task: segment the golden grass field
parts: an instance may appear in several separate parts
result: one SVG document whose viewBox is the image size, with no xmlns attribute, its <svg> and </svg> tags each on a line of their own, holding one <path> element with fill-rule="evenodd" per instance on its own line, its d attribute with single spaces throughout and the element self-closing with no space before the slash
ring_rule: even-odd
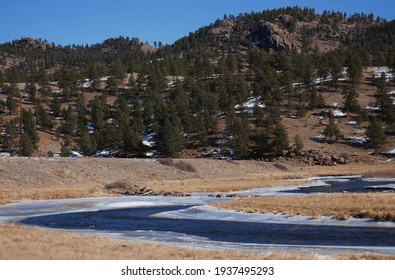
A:
<svg viewBox="0 0 395 280">
<path fill-rule="evenodd" d="M 379 221 L 395 221 L 395 193 L 372 193 L 350 194 L 340 194 L 332 193 L 334 194 L 275 197 L 262 197 L 244 198 L 240 200 L 213 204 L 217 207 L 252 213 L 279 213 L 291 216 L 300 215 L 316 217 L 323 216 L 332 216 L 337 219 L 346 220 L 352 217 L 356 218 L 373 219 Z"/>
<path fill-rule="evenodd" d="M 82 260 L 86 259 L 109 260 L 117 259 L 150 260 L 196 260 L 203 259 L 207 260 L 238 259 L 286 259 L 290 260 L 299 259 L 315 259 L 315 255 L 309 254 L 303 255 L 299 254 L 281 253 L 271 251 L 253 255 L 239 252 L 229 252 L 187 249 L 178 247 L 161 245 L 150 243 L 138 243 L 116 240 L 112 240 L 105 237 L 82 236 L 65 232 L 55 231 L 51 231 L 35 228 L 26 228 L 14 225 L 4 225 L 0 227 L 0 248 L 0 259 L 7 259 L 11 260 L 22 259 L 75 259 Z"/>
<path fill-rule="evenodd" d="M 296 181 L 291 180 L 326 175 L 350 175 L 363 174 L 373 177 L 395 177 L 395 166 L 393 162 L 369 164 L 358 164 L 328 167 L 300 167 L 284 163 L 284 168 L 278 168 L 272 163 L 249 161 L 220 161 L 199 159 L 183 160 L 193 166 L 193 172 L 180 170 L 173 166 L 164 165 L 155 160 L 129 159 L 77 159 L 61 158 L 57 159 L 37 158 L 0 158 L 0 204 L 30 199 L 52 199 L 107 196 L 118 195 L 103 188 L 107 183 L 124 182 L 131 186 L 146 187 L 156 191 L 183 192 L 208 191 L 217 192 L 243 190 L 258 187 L 303 184 L 304 180 Z M 103 237 L 81 236 L 68 233 L 9 225 L 0 225 L 0 259 L 307 259 L 313 259 L 312 255 L 295 255 L 286 253 L 266 252 L 261 255 L 255 255 L 182 249 L 174 247 L 111 240 Z M 325 198 L 325 210 L 318 195 L 314 203 L 314 196 L 299 202 L 294 198 L 270 198 L 273 203 L 255 198 L 248 200 L 250 209 L 244 211 L 285 213 L 289 211 L 288 215 L 304 214 L 313 216 L 332 215 L 345 219 L 350 216 L 366 214 L 376 216 L 380 219 L 390 213 L 389 218 L 393 221 L 394 205 L 394 194 L 384 197 L 377 195 L 330 195 Z M 339 258 L 352 259 L 390 259 L 394 256 L 358 255 L 346 255 Z M 245 200 L 219 206 L 243 211 L 241 207 Z"/>
</svg>

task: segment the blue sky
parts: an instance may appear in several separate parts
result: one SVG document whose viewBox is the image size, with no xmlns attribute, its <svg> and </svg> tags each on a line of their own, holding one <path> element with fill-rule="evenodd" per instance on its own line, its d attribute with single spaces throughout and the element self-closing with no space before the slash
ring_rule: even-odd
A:
<svg viewBox="0 0 395 280">
<path fill-rule="evenodd" d="M 316 12 L 321 13 L 324 9 L 352 13 L 359 12 L 370 13 L 390 20 L 395 19 L 395 0 L 389 0 L 313 0 L 309 1 L 273 0 L 146 0 L 140 1 L 126 0 L 1 0 L 0 7 L 0 43 L 10 41 L 23 37 L 41 38 L 61 45 L 98 43 L 108 38 L 122 36 L 136 37 L 151 44 L 155 41 L 169 44 L 195 30 L 211 23 L 225 14 L 234 14 L 297 5 L 303 7 L 315 8 Z"/>
</svg>

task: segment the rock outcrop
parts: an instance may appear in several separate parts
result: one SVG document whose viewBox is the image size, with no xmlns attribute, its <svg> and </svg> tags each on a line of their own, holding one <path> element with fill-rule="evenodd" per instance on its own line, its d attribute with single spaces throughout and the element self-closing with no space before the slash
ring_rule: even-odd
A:
<svg viewBox="0 0 395 280">
<path fill-rule="evenodd" d="M 225 20 L 218 20 L 215 25 L 215 27 L 211 28 L 208 32 L 208 33 L 217 37 L 219 37 L 220 40 L 224 40 L 229 39 L 234 29 L 234 27 L 235 23 L 233 21 L 229 21 L 224 19 Z"/>
<path fill-rule="evenodd" d="M 280 27 L 278 24 L 267 22 L 263 22 L 258 32 L 261 36 L 260 44 L 265 50 L 270 51 L 282 51 L 288 53 L 293 53 L 295 52 L 300 53 L 302 48 L 301 49 L 301 44 L 294 34 L 292 34 L 285 29 Z"/>
</svg>

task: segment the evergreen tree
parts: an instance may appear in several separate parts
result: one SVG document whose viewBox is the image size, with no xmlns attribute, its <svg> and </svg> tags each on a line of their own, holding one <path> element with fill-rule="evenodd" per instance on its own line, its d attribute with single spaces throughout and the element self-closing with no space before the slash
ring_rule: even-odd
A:
<svg viewBox="0 0 395 280">
<path fill-rule="evenodd" d="M 42 129 L 47 130 L 51 130 L 53 127 L 53 122 L 51 117 L 47 110 L 41 105 L 39 105 L 36 109 L 36 120 L 38 125 L 41 126 Z"/>
<path fill-rule="evenodd" d="M 93 153 L 94 153 L 96 147 L 95 146 L 94 140 L 92 136 L 85 130 L 83 130 L 78 140 L 78 144 L 81 152 L 85 155 L 89 155 Z"/>
<path fill-rule="evenodd" d="M 359 95 L 356 90 L 355 87 L 356 86 L 344 86 L 343 89 L 343 93 L 342 91 L 344 102 L 344 110 L 347 112 L 355 113 L 359 112 L 360 108 L 360 106 L 358 100 Z"/>
<path fill-rule="evenodd" d="M 26 92 L 30 95 L 30 100 L 32 103 L 36 103 L 37 101 L 37 89 L 35 83 L 31 82 L 30 82 L 26 84 L 25 88 Z"/>
<path fill-rule="evenodd" d="M 171 123 L 170 119 L 165 119 L 156 134 L 156 144 L 158 151 L 162 157 L 178 157 L 179 153 L 183 146 L 183 142 L 180 127 L 175 126 Z"/>
<path fill-rule="evenodd" d="M 19 119 L 15 118 L 5 122 L 4 126 L 4 132 L 5 133 L 0 136 L 2 146 L 6 149 L 16 149 L 18 146 L 18 138 L 17 140 L 19 133 Z"/>
<path fill-rule="evenodd" d="M 4 85 L 5 81 L 4 73 L 3 75 L 2 71 L 0 71 L 0 87 L 1 89 Z"/>
<path fill-rule="evenodd" d="M 340 138 L 344 137 L 343 136 L 340 130 L 336 124 L 335 125 L 334 119 L 332 116 L 329 121 L 329 123 L 324 130 L 323 135 L 324 133 L 325 138 L 329 139 L 330 143 L 331 142 L 334 140 L 336 143 Z"/>
<path fill-rule="evenodd" d="M 348 67 L 347 71 L 351 81 L 354 84 L 352 85 L 359 84 L 362 78 L 363 66 L 361 58 L 358 52 L 352 51 L 350 52 L 348 59 Z"/>
<path fill-rule="evenodd" d="M 56 117 L 62 116 L 61 115 L 61 103 L 58 97 L 54 96 L 51 103 L 50 103 L 49 107 L 52 112 L 52 115 Z"/>
<path fill-rule="evenodd" d="M 32 154 L 35 149 L 35 148 L 29 136 L 25 132 L 22 136 L 22 156 L 28 157 L 32 155 Z"/>
<path fill-rule="evenodd" d="M 279 156 L 283 155 L 283 151 L 289 149 L 289 145 L 288 136 L 287 132 L 283 125 L 282 126 L 279 122 L 274 128 L 273 132 L 272 149 L 274 153 L 278 156 Z"/>
<path fill-rule="evenodd" d="M 240 159 L 242 158 L 246 158 L 249 154 L 249 125 L 248 118 L 244 116 L 240 117 L 236 117 L 233 124 L 232 131 L 233 140 L 231 145 L 234 150 L 235 154 L 236 157 Z"/>
<path fill-rule="evenodd" d="M 23 108 L 22 115 L 23 131 L 26 136 L 30 139 L 32 149 L 37 149 L 38 147 L 39 138 L 38 133 L 36 128 L 36 124 L 34 119 L 34 115 L 31 109 L 27 110 Z"/>
<path fill-rule="evenodd" d="M 15 100 L 14 95 L 9 94 L 6 99 L 6 107 L 11 113 L 15 113 L 17 110 L 18 106 L 18 102 Z"/>
<path fill-rule="evenodd" d="M 107 81 L 107 84 L 106 89 L 109 94 L 114 95 L 118 92 L 118 81 L 114 76 L 110 76 Z"/>
<path fill-rule="evenodd" d="M 382 119 L 388 124 L 392 126 L 393 125 L 395 124 L 395 107 L 391 98 L 389 94 L 387 94 L 388 89 L 385 75 L 383 73 L 377 82 L 377 92 L 375 97 L 376 97 L 377 102 L 380 107 L 382 115 Z"/>
<path fill-rule="evenodd" d="M 302 150 L 304 145 L 303 142 L 303 141 L 300 135 L 298 133 L 293 139 L 293 149 L 296 155 L 299 155 Z"/>
<path fill-rule="evenodd" d="M 366 142 L 367 147 L 372 148 L 373 148 L 377 154 L 377 152 L 381 145 L 385 144 L 387 141 L 387 137 L 384 131 L 382 122 L 376 118 L 373 118 L 370 122 L 366 132 L 366 136 L 370 139 Z"/>
</svg>

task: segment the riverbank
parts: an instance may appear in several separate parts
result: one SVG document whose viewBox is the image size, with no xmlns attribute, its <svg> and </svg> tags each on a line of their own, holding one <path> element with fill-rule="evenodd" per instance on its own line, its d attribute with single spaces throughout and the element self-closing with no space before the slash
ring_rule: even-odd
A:
<svg viewBox="0 0 395 280">
<path fill-rule="evenodd" d="M 0 158 L 0 203 L 4 204 L 21 200 L 32 200 L 111 196 L 120 196 L 122 192 L 115 192 L 105 186 L 119 182 L 130 187 L 147 188 L 156 192 L 181 192 L 185 194 L 193 192 L 226 192 L 273 186 L 304 184 L 306 178 L 318 176 L 366 174 L 371 177 L 395 177 L 395 162 L 384 162 L 372 164 L 359 164 L 325 167 L 321 166 L 299 167 L 284 163 L 273 163 L 250 161 L 220 161 L 199 159 L 189 160 L 173 160 L 182 164 L 166 165 L 157 160 L 131 159 L 80 159 L 58 158 L 54 159 L 44 158 Z M 268 252 L 263 255 L 236 254 L 224 256 L 223 252 L 204 251 L 203 255 L 196 250 L 180 251 L 178 247 L 166 246 L 160 250 L 169 252 L 164 255 L 158 255 L 158 245 L 147 246 L 143 244 L 125 241 L 114 241 L 106 238 L 85 236 L 11 225 L 2 225 L 0 229 L 0 243 L 3 250 L 0 259 L 57 259 L 61 258 L 78 259 L 109 259 L 152 259 L 262 259 L 295 259 L 312 258 L 312 255 L 302 256 L 292 254 Z M 393 256 L 359 255 L 347 255 L 348 259 L 391 259 Z M 128 255 L 118 248 L 129 248 Z M 185 165 L 189 166 L 186 171 L 179 167 Z M 55 252 L 66 252 L 65 256 Z M 230 208 L 238 210 L 235 205 Z"/>
<path fill-rule="evenodd" d="M 343 194 L 335 193 L 325 194 L 325 198 L 321 195 L 290 196 L 272 197 L 260 197 L 244 198 L 240 200 L 218 203 L 213 205 L 217 207 L 250 213 L 265 213 L 284 214 L 288 216 L 296 216 L 298 215 L 316 217 L 325 216 L 330 216 L 340 220 L 347 220 L 351 218 L 371 219 L 378 221 L 388 221 L 395 222 L 395 193 L 358 193 L 360 194 L 351 193 Z"/>
<path fill-rule="evenodd" d="M 82 158 L 78 159 L 70 158 L 0 158 L 0 204 L 21 200 L 33 200 L 90 197 L 117 196 L 123 193 L 105 187 L 114 183 L 121 183 L 128 187 L 149 189 L 157 193 L 161 193 L 222 192 L 226 192 L 271 186 L 303 184 L 303 179 L 316 176 L 333 175 L 344 175 L 367 174 L 371 177 L 395 177 L 395 162 L 383 162 L 372 164 L 353 164 L 327 167 L 321 166 L 300 167 L 285 163 L 274 163 L 254 161 L 224 161 L 200 159 L 185 159 L 175 160 L 169 165 L 155 159 L 142 159 Z"/>
</svg>

